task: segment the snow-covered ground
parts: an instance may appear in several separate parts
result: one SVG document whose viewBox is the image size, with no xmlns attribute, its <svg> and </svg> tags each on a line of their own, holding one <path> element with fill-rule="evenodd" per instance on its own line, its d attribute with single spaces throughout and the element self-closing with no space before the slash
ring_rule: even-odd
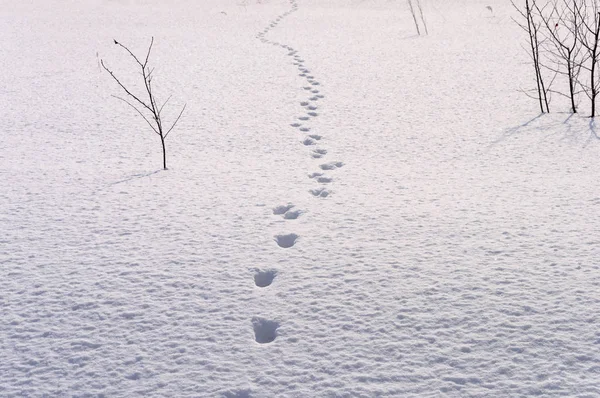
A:
<svg viewBox="0 0 600 398">
<path fill-rule="evenodd" d="M 422 0 L 430 35 L 417 38 L 405 0 L 85 0 L 0 0 L 0 397 L 118 396 L 213 397 L 599 397 L 600 385 L 600 134 L 589 119 L 560 112 L 538 117 L 536 103 L 516 91 L 532 84 L 532 70 L 520 45 L 525 37 L 509 18 L 514 14 L 508 2 L 497 0 Z M 160 142 L 135 113 L 113 97 L 120 89 L 98 65 L 101 58 L 129 82 L 140 80 L 129 59 L 111 42 L 114 38 L 143 53 L 154 35 L 155 86 L 163 99 L 173 93 L 171 116 L 186 101 L 187 112 L 167 141 L 169 171 L 161 171 Z M 569 110 L 556 100 L 554 110 Z"/>
</svg>

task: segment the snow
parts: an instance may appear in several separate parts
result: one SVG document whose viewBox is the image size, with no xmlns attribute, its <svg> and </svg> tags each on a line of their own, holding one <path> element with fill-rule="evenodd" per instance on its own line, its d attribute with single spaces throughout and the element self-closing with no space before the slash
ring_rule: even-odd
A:
<svg viewBox="0 0 600 398">
<path fill-rule="evenodd" d="M 535 103 L 517 91 L 532 84 L 532 73 L 510 5 L 498 0 L 422 0 L 430 34 L 418 38 L 404 1 L 370 0 L 174 0 L 4 1 L 0 1 L 0 109 L 0 230 L 0 396 L 355 397 L 435 397 L 600 396 L 600 239 L 600 143 L 596 125 L 582 115 L 571 116 L 558 98 L 551 104 L 556 113 L 539 117 Z M 135 113 L 113 97 L 120 89 L 99 66 L 100 57 L 129 83 L 140 78 L 113 38 L 140 52 L 145 51 L 154 35 L 155 87 L 162 99 L 173 96 L 167 119 L 187 102 L 187 111 L 167 141 L 168 171 L 161 170 L 160 143 Z"/>
</svg>

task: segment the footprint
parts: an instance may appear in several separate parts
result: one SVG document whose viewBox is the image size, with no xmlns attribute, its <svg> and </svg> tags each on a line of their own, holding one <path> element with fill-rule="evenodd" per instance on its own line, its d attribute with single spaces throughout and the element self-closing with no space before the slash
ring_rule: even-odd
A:
<svg viewBox="0 0 600 398">
<path fill-rule="evenodd" d="M 319 153 L 313 152 L 311 155 L 311 157 L 315 159 L 319 159 L 323 157 L 324 155 Z"/>
<path fill-rule="evenodd" d="M 310 117 L 306 116 L 302 116 L 298 118 L 299 120 L 306 121 L 310 119 Z"/>
<path fill-rule="evenodd" d="M 282 215 L 295 206 L 289 202 L 287 205 L 280 205 L 274 208 L 273 209 L 273 214 L 276 215 Z"/>
<path fill-rule="evenodd" d="M 315 110 L 319 108 L 318 107 L 314 105 L 309 105 L 311 106 L 307 106 L 307 109 L 311 110 Z"/>
<path fill-rule="evenodd" d="M 308 106 L 309 104 L 309 102 L 305 101 L 300 102 L 300 105 L 303 106 Z"/>
<path fill-rule="evenodd" d="M 299 130 L 303 132 L 307 132 L 311 130 L 310 129 L 309 127 L 300 127 Z"/>
<path fill-rule="evenodd" d="M 307 114 L 310 116 L 314 117 L 318 116 L 318 113 L 314 112 L 308 112 Z"/>
<path fill-rule="evenodd" d="M 262 271 L 257 269 L 254 278 L 256 286 L 259 287 L 263 288 L 271 285 L 273 281 L 277 274 L 277 271 L 273 270 L 266 270 Z"/>
<path fill-rule="evenodd" d="M 342 162 L 328 162 L 330 163 L 326 163 L 319 166 L 323 170 L 334 170 L 338 168 L 340 168 L 345 164 Z"/>
<path fill-rule="evenodd" d="M 306 86 L 308 87 L 303 87 L 304 90 L 311 90 L 311 87 L 310 87 Z"/>
<path fill-rule="evenodd" d="M 317 141 L 322 139 L 322 136 L 316 134 L 312 134 L 310 135 L 309 136 L 309 137 L 315 140 L 317 140 Z"/>
<path fill-rule="evenodd" d="M 314 86 L 316 86 L 320 85 L 320 83 L 316 81 L 314 81 L 310 83 Z"/>
<path fill-rule="evenodd" d="M 273 342 L 277 336 L 277 330 L 280 326 L 278 322 L 269 320 L 259 317 L 255 317 L 252 319 L 252 323 L 255 335 L 255 339 L 257 343 L 261 344 L 265 344 Z"/>
<path fill-rule="evenodd" d="M 289 126 L 291 126 L 296 128 L 301 126 L 301 124 L 299 123 L 293 123 Z"/>
<path fill-rule="evenodd" d="M 327 177 L 320 177 L 316 180 L 320 183 L 325 183 L 323 184 L 330 183 L 333 181 L 333 178 Z"/>
<path fill-rule="evenodd" d="M 299 236 L 295 234 L 291 233 L 293 234 L 277 235 L 275 236 L 275 240 L 280 247 L 283 248 L 289 248 L 293 247 L 297 240 Z"/>
<path fill-rule="evenodd" d="M 308 78 L 306 79 L 311 79 L 311 80 L 315 78 L 313 77 L 315 76 L 310 75 L 306 76 Z"/>
<path fill-rule="evenodd" d="M 304 73 L 309 73 L 311 72 L 307 69 L 302 69 L 300 70 Z"/>
<path fill-rule="evenodd" d="M 307 75 L 303 73 L 302 73 L 298 75 L 301 77 L 305 77 Z"/>
<path fill-rule="evenodd" d="M 287 212 L 286 212 L 284 216 L 284 219 L 289 220 L 294 220 L 298 218 L 299 216 L 303 214 L 303 211 L 301 210 L 291 210 Z"/>
<path fill-rule="evenodd" d="M 308 99 L 312 101 L 316 101 L 320 98 L 318 96 L 314 96 Z"/>
<path fill-rule="evenodd" d="M 318 172 L 314 172 L 308 175 L 308 177 L 312 179 L 312 178 L 319 177 L 323 175 L 323 173 Z"/>
<path fill-rule="evenodd" d="M 315 90 L 317 89 L 310 91 L 315 94 L 319 93 L 319 90 Z"/>
<path fill-rule="evenodd" d="M 302 142 L 305 146 L 316 145 L 316 142 L 313 140 L 309 138 L 307 138 L 303 141 Z"/>
<path fill-rule="evenodd" d="M 318 94 L 318 95 L 315 96 L 319 98 L 324 98 L 324 95 L 322 95 Z"/>
<path fill-rule="evenodd" d="M 316 197 L 320 197 L 324 198 L 330 195 L 330 191 L 324 188 L 320 188 L 318 189 L 312 189 L 309 191 L 312 195 Z"/>
<path fill-rule="evenodd" d="M 244 390 L 230 391 L 224 392 L 223 398 L 252 398 L 251 391 L 250 389 L 242 389 Z"/>
</svg>

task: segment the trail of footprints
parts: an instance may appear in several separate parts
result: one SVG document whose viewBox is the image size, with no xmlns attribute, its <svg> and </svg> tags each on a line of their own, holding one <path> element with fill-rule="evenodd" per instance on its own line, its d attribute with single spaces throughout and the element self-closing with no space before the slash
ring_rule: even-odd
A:
<svg viewBox="0 0 600 398">
<path fill-rule="evenodd" d="M 298 5 L 296 0 L 288 0 L 292 8 L 271 21 L 267 27 L 256 36 L 261 42 L 285 49 L 293 64 L 298 70 L 298 75 L 306 80 L 306 84 L 302 88 L 308 97 L 299 103 L 301 112 L 289 126 L 305 134 L 300 140 L 301 145 L 308 149 L 311 158 L 319 160 L 325 157 L 328 153 L 327 149 L 322 148 L 323 136 L 314 132 L 313 128 L 310 124 L 311 120 L 319 116 L 319 102 L 326 97 L 319 90 L 321 85 L 309 68 L 305 65 L 305 61 L 298 52 L 291 46 L 269 40 L 265 36 L 288 16 L 298 11 Z M 330 161 L 319 165 L 319 171 L 308 174 L 309 179 L 321 185 L 308 191 L 314 198 L 327 198 L 333 192 L 327 187 L 335 180 L 324 173 L 334 171 L 344 166 L 342 161 Z M 254 317 L 251 321 L 254 331 L 256 342 L 262 344 L 272 343 L 276 338 L 280 324 L 276 321 L 260 317 Z M 304 214 L 303 210 L 297 208 L 292 203 L 275 206 L 272 210 L 273 215 L 281 217 L 285 220 L 296 220 Z M 259 288 L 263 289 L 271 286 L 278 274 L 276 269 L 256 269 L 254 277 L 255 285 Z M 298 242 L 300 237 L 294 233 L 283 233 L 274 236 L 274 241 L 280 249 L 291 249 Z"/>
</svg>

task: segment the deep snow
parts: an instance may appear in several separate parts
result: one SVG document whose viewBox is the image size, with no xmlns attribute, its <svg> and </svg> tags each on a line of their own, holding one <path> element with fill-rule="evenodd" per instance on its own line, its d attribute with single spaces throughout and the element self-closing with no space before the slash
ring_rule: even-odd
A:
<svg viewBox="0 0 600 398">
<path fill-rule="evenodd" d="M 494 0 L 422 0 L 431 35 L 417 38 L 405 1 L 371 0 L 202 0 L 89 0 L 80 2 L 0 0 L 0 185 L 0 396 L 353 397 L 440 397 L 600 397 L 600 268 L 600 139 L 589 119 L 560 112 L 538 117 L 536 103 L 516 91 L 533 83 L 510 5 Z M 167 142 L 169 171 L 161 171 L 160 144 L 136 114 L 111 97 L 119 89 L 99 67 L 100 57 L 129 82 L 138 79 L 128 59 L 111 43 L 114 38 L 142 52 L 155 36 L 156 85 L 163 99 L 173 93 L 172 115 L 184 101 L 189 109 Z M 556 100 L 554 109 L 568 111 Z"/>
</svg>

